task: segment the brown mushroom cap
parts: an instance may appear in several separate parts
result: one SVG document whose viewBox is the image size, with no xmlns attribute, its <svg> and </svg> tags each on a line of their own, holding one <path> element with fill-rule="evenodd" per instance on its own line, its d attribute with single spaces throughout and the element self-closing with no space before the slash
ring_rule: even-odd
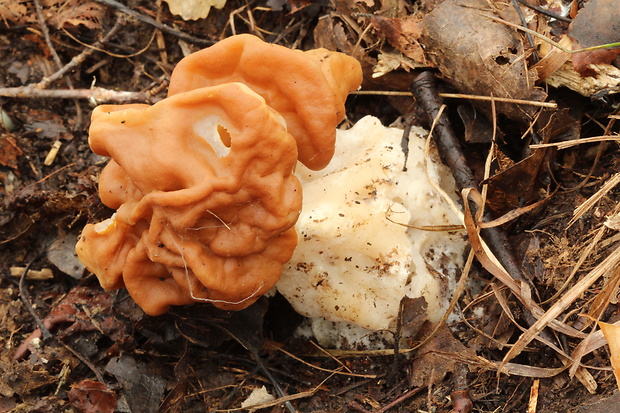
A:
<svg viewBox="0 0 620 413">
<path fill-rule="evenodd" d="M 134 299 L 149 315 L 164 313 L 170 306 L 205 301 L 225 309 L 241 309 L 247 307 L 273 286 L 280 276 L 282 265 L 290 259 L 297 242 L 297 236 L 293 227 L 301 208 L 301 187 L 293 172 L 297 159 L 296 142 L 281 122 L 281 117 L 257 94 L 241 83 L 230 84 L 198 89 L 169 97 L 152 106 L 140 105 L 101 105 L 93 111 L 89 142 L 96 153 L 114 158 L 105 168 L 100 179 L 101 198 L 106 205 L 118 210 L 113 217 L 101 223 L 86 226 L 76 248 L 80 259 L 99 279 L 104 288 L 113 289 L 125 286 Z"/>
<path fill-rule="evenodd" d="M 252 35 L 242 34 L 225 39 L 210 47 L 189 55 L 180 61 L 172 73 L 169 88 L 169 96 L 203 87 L 233 82 L 244 83 L 264 98 L 268 104 L 284 117 L 289 133 L 293 135 L 297 142 L 300 161 L 309 168 L 315 170 L 321 169 L 327 165 L 334 153 L 335 129 L 345 116 L 344 103 L 348 94 L 357 89 L 362 80 L 361 66 L 357 60 L 349 56 L 322 49 L 303 52 L 267 43 Z"/>
</svg>

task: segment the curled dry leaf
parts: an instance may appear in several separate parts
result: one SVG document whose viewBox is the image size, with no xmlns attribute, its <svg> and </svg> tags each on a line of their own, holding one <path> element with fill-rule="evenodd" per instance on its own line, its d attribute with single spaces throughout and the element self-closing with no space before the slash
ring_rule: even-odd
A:
<svg viewBox="0 0 620 413">
<path fill-rule="evenodd" d="M 422 33 L 422 27 L 420 23 L 419 18 L 413 15 L 402 18 L 387 18 L 376 15 L 372 15 L 371 22 L 375 30 L 386 36 L 391 45 L 397 49 L 407 57 L 412 60 L 413 65 L 402 65 L 407 71 L 409 67 L 422 66 L 428 66 L 430 65 L 425 56 L 423 48 L 418 41 Z"/>
<path fill-rule="evenodd" d="M 611 363 L 613 368 L 617 383 L 617 384 L 620 389 L 620 326 L 610 324 L 602 322 L 599 322 L 598 324 L 602 331 L 608 343 L 610 349 L 611 357 Z"/>
</svg>

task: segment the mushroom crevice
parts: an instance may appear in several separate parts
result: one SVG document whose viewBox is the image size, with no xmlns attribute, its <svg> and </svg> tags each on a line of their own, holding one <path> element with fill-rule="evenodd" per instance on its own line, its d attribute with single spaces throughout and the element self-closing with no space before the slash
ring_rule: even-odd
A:
<svg viewBox="0 0 620 413">
<path fill-rule="evenodd" d="M 301 52 L 265 43 L 250 35 L 238 35 L 184 58 L 173 72 L 168 97 L 152 106 L 140 104 L 98 106 L 93 112 L 88 140 L 94 153 L 112 158 L 101 173 L 99 188 L 102 203 L 117 211 L 110 219 L 85 227 L 76 247 L 79 258 L 107 290 L 125 287 L 136 302 L 149 315 L 163 314 L 172 305 L 207 302 L 224 309 L 238 310 L 247 307 L 272 288 L 279 279 L 283 265 L 290 259 L 297 244 L 297 236 L 294 226 L 302 206 L 301 185 L 293 173 L 298 159 L 311 169 L 323 168 L 331 159 L 337 125 L 344 117 L 344 99 L 361 84 L 361 67 L 354 58 L 322 49 Z M 270 73 L 269 79 L 246 75 L 256 68 L 256 60 L 246 58 L 255 47 L 259 54 L 264 52 L 262 73 Z"/>
</svg>

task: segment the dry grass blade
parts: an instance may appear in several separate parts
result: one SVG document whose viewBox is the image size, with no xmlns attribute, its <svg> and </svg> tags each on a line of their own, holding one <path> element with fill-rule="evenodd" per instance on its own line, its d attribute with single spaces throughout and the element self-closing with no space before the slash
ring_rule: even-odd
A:
<svg viewBox="0 0 620 413">
<path fill-rule="evenodd" d="M 498 218 L 491 221 L 478 223 L 480 228 L 488 228 L 502 225 L 511 221 L 517 218 L 522 215 L 531 211 L 540 206 L 551 198 L 551 196 L 547 197 L 530 205 L 524 207 L 520 207 L 512 210 Z"/>
<path fill-rule="evenodd" d="M 304 392 L 297 393 L 292 395 L 284 396 L 270 402 L 239 408 L 219 410 L 214 410 L 214 412 L 225 412 L 248 411 L 253 411 L 282 405 L 284 403 L 299 399 L 309 397 L 315 394 L 323 385 L 328 380 L 332 377 L 335 373 L 330 375 L 319 384 L 311 390 Z"/>
<path fill-rule="evenodd" d="M 617 267 L 612 276 L 608 280 L 605 285 L 597 295 L 594 300 L 589 310 L 588 317 L 598 322 L 615 294 L 620 284 L 620 267 Z M 585 355 L 586 346 L 578 346 L 572 354 L 572 364 L 569 370 L 569 377 L 575 376 L 583 383 L 590 393 L 596 392 L 596 383 L 592 377 L 585 377 L 583 373 L 586 369 L 580 369 L 581 364 L 581 360 Z M 594 333 L 593 329 L 588 336 L 582 341 L 587 342 Z"/>
<path fill-rule="evenodd" d="M 587 212 L 591 208 L 603 197 L 611 190 L 620 183 L 620 173 L 616 173 L 609 179 L 605 183 L 599 190 L 584 202 L 575 209 L 573 213 L 573 217 L 567 225 L 567 228 L 573 224 Z"/>
<path fill-rule="evenodd" d="M 598 387 L 597 383 L 592 375 L 584 366 L 572 360 L 561 355 L 558 355 L 560 359 L 565 366 L 569 366 L 574 373 L 569 376 L 576 377 L 589 393 L 595 394 Z"/>
<path fill-rule="evenodd" d="M 554 295 L 543 303 L 541 304 L 545 304 L 549 302 L 554 302 L 563 292 L 572 281 L 574 277 L 581 267 L 586 260 L 590 255 L 596 246 L 600 245 L 601 249 L 604 245 L 599 243 L 605 232 L 605 227 L 601 227 L 597 232 L 593 239 L 588 244 L 582 251 L 580 255 L 578 260 L 573 267 L 570 274 L 565 280 L 563 284 Z"/>
<path fill-rule="evenodd" d="M 504 312 L 514 325 L 518 327 L 521 331 L 525 332 L 527 330 L 521 326 L 514 317 L 505 297 L 503 295 L 498 287 L 495 283 L 492 283 L 491 286 L 494 294 L 498 302 L 504 311 Z M 537 339 L 555 351 L 561 356 L 568 358 L 571 357 L 556 345 L 542 337 L 537 337 Z"/>
<path fill-rule="evenodd" d="M 564 295 L 531 327 L 518 340 L 505 356 L 501 364 L 503 366 L 519 354 L 530 342 L 536 338 L 541 331 L 545 328 L 563 312 L 584 292 L 599 278 L 606 273 L 615 269 L 620 262 L 620 248 L 616 248 L 607 258 L 598 265 Z"/>
<path fill-rule="evenodd" d="M 598 320 L 602 315 L 609 305 L 618 291 L 618 287 L 620 286 L 620 266 L 616 268 L 613 274 L 607 278 L 606 282 L 594 299 L 591 305 L 587 315 L 590 318 Z"/>
<path fill-rule="evenodd" d="M 470 198 L 480 205 L 481 201 L 481 196 L 479 192 L 472 188 L 467 188 L 462 191 L 463 203 L 465 207 L 464 219 L 464 223 L 467 230 L 469 240 L 478 259 L 487 271 L 488 271 L 505 285 L 522 301 L 525 299 L 521 296 L 521 289 L 520 284 L 514 279 L 508 273 L 495 258 L 480 236 L 478 227 L 474 221 L 469 205 Z"/>
<path fill-rule="evenodd" d="M 549 147 L 555 147 L 559 150 L 564 149 L 583 144 L 595 143 L 599 142 L 608 141 L 620 141 L 620 135 L 601 135 L 603 136 L 598 136 L 571 140 L 560 142 L 541 144 L 536 144 L 530 145 L 530 149 L 535 149 Z"/>
<path fill-rule="evenodd" d="M 597 330 L 591 334 L 588 338 L 588 340 L 584 340 L 576 346 L 574 353 L 578 351 L 584 356 L 598 349 L 603 346 L 607 343 L 601 330 Z M 620 326 L 620 320 L 612 324 L 615 325 Z"/>
<path fill-rule="evenodd" d="M 534 380 L 530 389 L 530 399 L 528 403 L 528 406 L 527 413 L 535 413 L 537 409 L 539 390 L 540 381 L 541 380 L 538 379 Z"/>
<path fill-rule="evenodd" d="M 521 376 L 521 377 L 544 378 L 550 378 L 556 376 L 566 370 L 566 366 L 555 368 L 545 368 L 537 367 L 514 363 L 507 363 L 502 365 L 498 362 L 489 360 L 481 356 L 469 356 L 465 353 L 449 353 L 437 351 L 433 353 L 444 357 L 462 362 L 470 366 L 492 371 L 494 370 L 504 374 Z"/>
<path fill-rule="evenodd" d="M 311 368 L 322 371 L 331 373 L 332 375 L 336 374 L 355 377 L 366 378 L 370 378 L 372 379 L 377 377 L 376 375 L 360 374 L 343 371 L 344 365 L 335 370 L 320 367 L 310 363 L 304 360 L 285 350 L 279 346 L 273 344 L 272 348 L 273 348 L 298 361 Z M 322 351 L 328 353 L 331 357 L 333 354 L 327 351 Z"/>
<path fill-rule="evenodd" d="M 586 51 L 596 50 L 609 48 L 616 47 L 620 46 L 620 42 L 606 44 L 589 47 L 580 49 L 572 50 L 568 49 L 561 44 L 552 40 L 541 34 L 537 32 L 526 27 L 520 26 L 502 19 L 493 16 L 482 14 L 483 16 L 488 18 L 532 35 L 553 46 L 568 54 L 573 54 Z"/>
</svg>

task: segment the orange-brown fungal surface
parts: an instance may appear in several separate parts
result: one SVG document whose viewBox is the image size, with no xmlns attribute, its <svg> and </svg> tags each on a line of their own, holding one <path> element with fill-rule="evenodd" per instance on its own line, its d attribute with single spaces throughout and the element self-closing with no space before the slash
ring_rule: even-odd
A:
<svg viewBox="0 0 620 413">
<path fill-rule="evenodd" d="M 305 52 L 267 43 L 252 35 L 244 34 L 224 39 L 213 46 L 187 56 L 179 62 L 172 74 L 169 89 L 169 96 L 203 87 L 240 81 L 265 98 L 267 103 L 284 117 L 289 132 L 297 141 L 299 160 L 310 169 L 317 170 L 326 166 L 334 154 L 335 129 L 345 116 L 344 105 L 347 95 L 358 88 L 362 80 L 361 66 L 357 60 L 349 56 L 324 49 L 317 49 Z"/>
<path fill-rule="evenodd" d="M 301 208 L 301 187 L 293 172 L 297 159 L 296 141 L 287 130 L 280 115 L 260 96 L 241 83 L 230 83 L 172 95 L 154 105 L 102 105 L 93 111 L 89 142 L 95 153 L 113 158 L 100 175 L 100 191 L 102 202 L 117 211 L 109 220 L 86 226 L 76 248 L 80 259 L 99 279 L 105 289 L 115 289 L 125 286 L 136 302 L 150 315 L 162 314 L 171 306 L 203 301 L 225 309 L 241 309 L 247 307 L 274 285 L 280 276 L 282 265 L 289 260 L 297 243 L 297 236 L 293 227 Z"/>
</svg>

